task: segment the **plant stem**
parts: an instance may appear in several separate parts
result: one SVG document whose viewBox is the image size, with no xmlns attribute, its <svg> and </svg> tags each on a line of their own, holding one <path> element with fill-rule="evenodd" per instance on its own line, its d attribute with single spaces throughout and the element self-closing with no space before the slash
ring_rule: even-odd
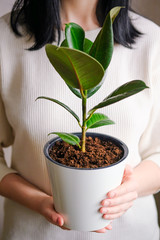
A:
<svg viewBox="0 0 160 240">
<path fill-rule="evenodd" d="M 87 91 L 84 91 L 84 93 L 82 97 L 82 113 L 83 117 L 82 130 L 82 152 L 85 152 L 85 148 L 86 134 L 86 109 L 87 95 Z"/>
</svg>

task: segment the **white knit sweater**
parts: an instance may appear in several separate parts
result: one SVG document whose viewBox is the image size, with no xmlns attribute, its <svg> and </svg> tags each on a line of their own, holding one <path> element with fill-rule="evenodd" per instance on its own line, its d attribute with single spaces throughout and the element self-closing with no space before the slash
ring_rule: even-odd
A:
<svg viewBox="0 0 160 240">
<path fill-rule="evenodd" d="M 55 98 L 67 104 L 80 116 L 81 114 L 81 102 L 68 88 L 56 71 L 54 70 L 46 56 L 44 48 L 32 52 L 25 50 L 34 44 L 33 40 L 26 37 L 19 38 L 14 35 L 9 26 L 9 14 L 0 19 L 0 180 L 8 173 L 15 172 L 21 174 L 24 178 L 44 191 L 50 194 L 50 186 L 43 151 L 43 145 L 53 136 L 49 137 L 46 135 L 52 131 L 76 132 L 80 130 L 76 122 L 69 113 L 59 106 L 46 100 L 41 100 L 34 102 L 36 98 L 41 95 Z M 131 50 L 115 43 L 114 54 L 108 70 L 105 82 L 98 92 L 94 96 L 88 100 L 88 109 L 100 102 L 112 91 L 124 83 L 136 79 L 144 80 L 150 88 L 145 90 L 140 93 L 106 108 L 101 109 L 100 112 L 104 113 L 117 123 L 115 125 L 107 126 L 94 130 L 101 133 L 105 133 L 119 138 L 127 144 L 129 149 L 128 163 L 134 167 L 143 160 L 150 160 L 160 165 L 160 54 L 160 32 L 159 27 L 147 20 L 135 14 L 131 13 L 132 18 L 135 25 L 143 34 L 136 42 Z M 148 196 L 137 200 L 132 208 L 123 216 L 113 222 L 113 230 L 105 234 L 87 233 L 83 233 L 72 231 L 64 231 L 50 224 L 41 216 L 9 200 L 6 201 L 6 213 L 3 240 L 52 239 L 57 240 L 62 239 L 85 240 L 89 239 L 146 240 L 158 240 L 158 230 L 156 210 L 155 204 L 152 196 Z M 11 168 L 8 168 L 5 161 L 2 148 L 13 145 L 12 161 Z M 86 37 L 94 41 L 99 29 L 86 32 Z M 64 32 L 62 32 L 62 41 L 64 37 Z"/>
</svg>

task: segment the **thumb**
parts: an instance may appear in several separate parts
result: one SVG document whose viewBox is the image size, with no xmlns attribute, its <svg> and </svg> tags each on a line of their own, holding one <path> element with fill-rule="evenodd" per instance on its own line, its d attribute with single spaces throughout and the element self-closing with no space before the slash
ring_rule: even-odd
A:
<svg viewBox="0 0 160 240">
<path fill-rule="evenodd" d="M 129 165 L 127 164 L 124 171 L 124 175 L 127 176 L 133 174 L 133 168 Z"/>
<path fill-rule="evenodd" d="M 62 227 L 64 223 L 64 220 L 62 216 L 56 212 L 55 211 L 51 213 L 51 220 L 53 224 L 54 222 L 54 224 L 59 226 Z"/>
<path fill-rule="evenodd" d="M 64 221 L 64 220 L 62 216 L 58 213 L 56 211 L 54 207 L 53 206 L 50 208 L 46 208 L 45 211 L 44 215 L 49 222 L 56 225 L 61 227 L 62 225 L 63 227 Z"/>
<path fill-rule="evenodd" d="M 124 182 L 126 178 L 130 177 L 133 173 L 133 168 L 129 165 L 127 164 L 125 168 L 123 176 L 122 183 Z"/>
</svg>

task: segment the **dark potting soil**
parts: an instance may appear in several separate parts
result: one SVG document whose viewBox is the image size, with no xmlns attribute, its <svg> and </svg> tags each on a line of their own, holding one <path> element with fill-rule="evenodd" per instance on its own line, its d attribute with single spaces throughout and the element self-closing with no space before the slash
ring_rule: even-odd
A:
<svg viewBox="0 0 160 240">
<path fill-rule="evenodd" d="M 74 146 L 62 141 L 60 141 L 56 142 L 54 146 L 50 149 L 49 154 L 52 159 L 64 165 L 79 168 L 96 168 L 108 166 L 114 163 L 115 163 L 121 159 L 123 155 L 123 150 L 110 141 L 104 141 L 98 138 L 87 137 L 86 140 L 86 152 L 84 153 L 80 150 L 78 146 Z"/>
</svg>

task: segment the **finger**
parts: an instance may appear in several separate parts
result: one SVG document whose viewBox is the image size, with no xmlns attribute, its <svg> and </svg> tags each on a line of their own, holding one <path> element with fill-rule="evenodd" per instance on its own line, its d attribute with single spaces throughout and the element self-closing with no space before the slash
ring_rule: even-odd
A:
<svg viewBox="0 0 160 240">
<path fill-rule="evenodd" d="M 62 227 L 64 223 L 64 221 L 62 217 L 61 216 L 57 216 L 54 214 L 49 215 L 51 216 L 46 216 L 46 219 L 51 223 L 58 226 Z"/>
<path fill-rule="evenodd" d="M 69 230 L 67 231 L 72 230 L 65 227 L 62 226 L 61 228 L 64 230 Z"/>
<path fill-rule="evenodd" d="M 56 219 L 56 223 L 57 225 L 62 227 L 64 223 L 64 221 L 62 217 L 60 216 L 57 217 L 57 219 L 54 215 L 53 217 L 55 222 L 55 218 Z"/>
<path fill-rule="evenodd" d="M 104 228 L 107 230 L 112 230 L 112 225 L 110 224 Z"/>
<path fill-rule="evenodd" d="M 114 214 L 124 212 L 126 211 L 133 206 L 133 201 L 120 205 L 113 207 L 108 208 L 104 207 L 101 208 L 100 211 L 102 214 Z"/>
<path fill-rule="evenodd" d="M 107 207 L 111 207 L 122 204 L 133 201 L 137 199 L 138 195 L 136 191 L 132 192 L 131 192 L 122 196 L 110 199 L 106 198 L 108 199 L 105 199 L 101 202 L 102 206 Z"/>
<path fill-rule="evenodd" d="M 129 175 L 133 174 L 133 168 L 129 165 L 127 164 L 124 171 L 124 175 Z"/>
<path fill-rule="evenodd" d="M 107 220 L 113 220 L 123 215 L 125 212 L 120 212 L 122 213 L 110 214 L 104 214 L 102 217 Z"/>
<path fill-rule="evenodd" d="M 123 183 L 115 189 L 110 191 L 110 192 L 107 193 L 107 195 L 109 198 L 113 198 L 127 194 L 130 192 L 133 192 L 137 190 L 137 185 L 136 181 L 135 181 L 131 179 L 130 180 Z"/>
<path fill-rule="evenodd" d="M 93 232 L 101 233 L 105 233 L 107 229 L 108 230 L 112 230 L 112 227 L 110 223 L 109 225 L 108 225 L 105 227 L 101 229 L 94 231 Z"/>
<path fill-rule="evenodd" d="M 105 233 L 107 231 L 105 230 L 107 229 L 103 228 L 95 231 L 92 232 L 101 233 Z"/>
<path fill-rule="evenodd" d="M 133 177 L 133 168 L 131 166 L 127 165 L 126 164 L 126 168 L 125 168 L 123 177 L 121 185 L 114 189 L 108 192 L 107 195 L 109 198 L 113 198 L 134 190 L 138 187 L 137 186 L 135 179 Z"/>
<path fill-rule="evenodd" d="M 130 165 L 126 165 L 123 176 L 121 184 L 125 182 L 125 181 L 130 179 L 131 176 L 132 178 L 133 174 L 133 169 Z"/>
<path fill-rule="evenodd" d="M 64 220 L 62 216 L 56 212 L 54 208 L 50 209 L 52 208 L 48 208 L 47 210 L 46 208 L 45 218 L 46 216 L 47 220 L 51 222 L 51 223 L 56 225 L 62 227 L 64 223 Z"/>
</svg>

